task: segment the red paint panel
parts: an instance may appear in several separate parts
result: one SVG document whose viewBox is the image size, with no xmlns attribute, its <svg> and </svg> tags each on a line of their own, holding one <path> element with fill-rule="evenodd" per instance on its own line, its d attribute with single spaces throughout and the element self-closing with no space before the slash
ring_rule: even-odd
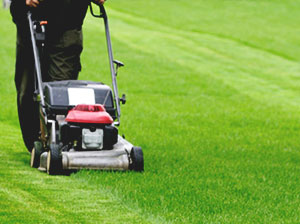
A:
<svg viewBox="0 0 300 224">
<path fill-rule="evenodd" d="M 94 105 L 90 105 L 80 104 L 68 112 L 68 114 L 65 120 L 68 122 L 77 123 L 81 123 L 102 124 L 112 124 L 113 120 L 111 116 L 107 113 L 103 105 L 96 104 Z"/>
</svg>

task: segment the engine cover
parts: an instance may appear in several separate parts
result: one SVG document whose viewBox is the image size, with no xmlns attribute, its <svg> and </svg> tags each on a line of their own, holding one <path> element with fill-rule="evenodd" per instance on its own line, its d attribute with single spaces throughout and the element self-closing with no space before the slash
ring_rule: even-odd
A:
<svg viewBox="0 0 300 224">
<path fill-rule="evenodd" d="M 65 120 L 68 122 L 75 123 L 79 123 L 98 124 L 112 124 L 113 120 L 111 116 L 106 112 L 104 106 L 100 105 L 86 105 L 80 104 L 68 112 L 68 114 Z"/>
</svg>

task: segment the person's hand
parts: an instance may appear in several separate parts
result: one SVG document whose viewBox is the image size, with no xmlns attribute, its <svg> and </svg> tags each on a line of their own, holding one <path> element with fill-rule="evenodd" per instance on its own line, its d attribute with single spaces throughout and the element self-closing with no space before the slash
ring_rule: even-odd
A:
<svg viewBox="0 0 300 224">
<path fill-rule="evenodd" d="M 30 6 L 31 7 L 37 7 L 39 5 L 39 1 L 37 0 L 26 0 L 26 5 Z"/>
<path fill-rule="evenodd" d="M 95 2 L 102 5 L 103 3 L 104 5 L 105 0 L 95 0 Z"/>
</svg>

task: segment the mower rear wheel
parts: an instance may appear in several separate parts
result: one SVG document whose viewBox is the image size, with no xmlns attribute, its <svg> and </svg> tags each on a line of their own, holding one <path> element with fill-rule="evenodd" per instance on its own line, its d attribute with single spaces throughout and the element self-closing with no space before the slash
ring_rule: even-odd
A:
<svg viewBox="0 0 300 224">
<path fill-rule="evenodd" d="M 62 158 L 60 149 L 59 145 L 55 144 L 50 144 L 50 149 L 47 156 L 47 173 L 51 175 L 57 175 L 62 173 Z"/>
<path fill-rule="evenodd" d="M 43 147 L 42 142 L 38 141 L 36 141 L 35 140 L 33 149 L 31 153 L 31 157 L 30 166 L 34 168 L 38 168 L 40 164 L 40 157 L 43 151 Z"/>
<path fill-rule="evenodd" d="M 131 151 L 130 153 L 131 161 L 132 159 L 132 164 L 130 164 L 130 169 L 135 171 L 142 172 L 144 171 L 144 162 L 142 148 L 140 147 L 136 147 L 134 146 Z"/>
</svg>

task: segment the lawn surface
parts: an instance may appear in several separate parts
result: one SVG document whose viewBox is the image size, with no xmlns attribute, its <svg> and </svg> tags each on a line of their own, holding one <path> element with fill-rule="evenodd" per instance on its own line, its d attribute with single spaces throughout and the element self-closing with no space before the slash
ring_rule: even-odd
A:
<svg viewBox="0 0 300 224">
<path fill-rule="evenodd" d="M 70 176 L 49 176 L 29 167 L 30 157 L 22 143 L 17 118 L 13 77 L 15 49 L 15 29 L 7 10 L 0 10 L 0 61 L 0 223 L 224 223 L 300 223 L 300 188 L 299 184 L 300 166 L 300 37 L 300 0 L 232 1 L 213 0 L 209 1 L 135 0 L 127 1 L 115 0 L 106 3 L 110 21 L 115 58 L 125 63 L 118 77 L 120 93 L 127 93 L 128 102 L 123 108 L 120 132 L 125 134 L 128 140 L 144 149 L 145 173 L 82 171 Z M 84 26 L 84 51 L 82 57 L 83 69 L 79 79 L 98 80 L 110 83 L 102 21 L 88 16 Z"/>
</svg>

